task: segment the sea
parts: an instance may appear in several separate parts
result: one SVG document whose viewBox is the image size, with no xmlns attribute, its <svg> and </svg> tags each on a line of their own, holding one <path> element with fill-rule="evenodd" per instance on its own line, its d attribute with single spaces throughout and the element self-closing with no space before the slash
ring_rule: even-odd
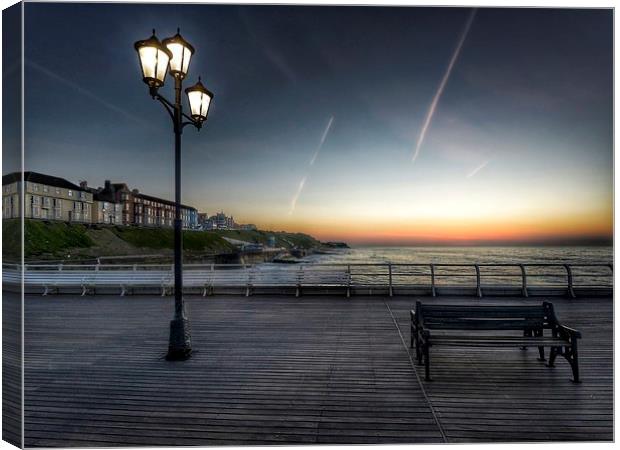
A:
<svg viewBox="0 0 620 450">
<path fill-rule="evenodd" d="M 326 254 L 313 254 L 304 258 L 304 262 L 325 263 L 362 263 L 429 264 L 459 264 L 476 263 L 480 264 L 517 263 L 537 263 L 608 264 L 613 263 L 613 246 L 509 246 L 433 247 L 391 247 L 361 246 L 348 249 L 335 250 Z"/>
<path fill-rule="evenodd" d="M 334 250 L 323 254 L 313 254 L 304 258 L 302 262 L 317 264 L 348 264 L 354 281 L 363 284 L 385 284 L 387 277 L 387 262 L 396 265 L 391 269 L 393 282 L 397 284 L 428 284 L 430 279 L 430 266 L 418 267 L 405 265 L 410 264 L 440 265 L 445 264 L 510 264 L 515 265 L 510 267 L 480 267 L 481 283 L 485 285 L 519 286 L 522 282 L 522 274 L 519 264 L 527 264 L 526 270 L 528 286 L 566 286 L 568 281 L 567 271 L 563 264 L 571 264 L 574 286 L 613 287 L 613 272 L 609 265 L 613 264 L 613 246 L 531 246 L 429 247 L 372 247 L 368 246 Z M 434 268 L 437 286 L 443 284 L 469 286 L 476 281 L 476 272 L 473 266 L 458 267 L 450 266 L 443 266 Z M 581 264 L 597 264 L 597 267 L 579 266 Z"/>
</svg>

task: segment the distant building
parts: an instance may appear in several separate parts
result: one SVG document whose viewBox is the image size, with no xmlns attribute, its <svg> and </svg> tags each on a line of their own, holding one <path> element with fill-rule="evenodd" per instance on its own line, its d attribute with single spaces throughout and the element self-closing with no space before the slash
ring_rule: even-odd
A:
<svg viewBox="0 0 620 450">
<path fill-rule="evenodd" d="M 130 190 L 126 183 L 111 183 L 110 188 L 113 193 L 114 199 L 122 205 L 121 211 L 122 223 L 126 225 L 134 225 L 152 227 L 174 227 L 175 204 L 171 201 L 140 193 L 137 189 Z M 198 213 L 196 209 L 185 205 L 181 205 L 181 216 L 183 223 L 183 228 L 188 229 L 193 229 L 197 228 L 198 222 Z"/>
<path fill-rule="evenodd" d="M 88 191 L 93 193 L 93 204 L 92 223 L 122 225 L 122 206 L 121 202 L 117 200 L 109 180 L 106 180 L 103 188 L 99 187 L 98 189 L 90 188 L 86 188 Z M 84 187 L 87 182 L 83 182 L 79 184 Z"/>
<path fill-rule="evenodd" d="M 85 189 L 64 179 L 35 172 L 28 171 L 23 173 L 24 185 L 24 217 L 45 220 L 54 220 L 70 222 L 92 223 L 93 194 Z M 20 195 L 22 188 L 22 172 L 14 172 L 3 177 L 3 218 L 15 218 L 20 217 Z"/>
<path fill-rule="evenodd" d="M 223 211 L 209 217 L 208 217 L 206 213 L 198 213 L 199 218 L 198 220 L 199 228 L 206 231 L 213 230 L 242 230 L 249 231 L 258 230 L 255 224 L 237 224 L 235 221 L 233 216 L 227 216 Z"/>
<path fill-rule="evenodd" d="M 275 248 L 276 246 L 276 237 L 272 235 L 269 235 L 267 243 L 268 247 Z"/>
<path fill-rule="evenodd" d="M 237 227 L 233 217 L 229 217 L 224 214 L 224 212 L 220 212 L 202 221 L 201 229 L 206 230 L 215 230 L 236 229 Z"/>
</svg>

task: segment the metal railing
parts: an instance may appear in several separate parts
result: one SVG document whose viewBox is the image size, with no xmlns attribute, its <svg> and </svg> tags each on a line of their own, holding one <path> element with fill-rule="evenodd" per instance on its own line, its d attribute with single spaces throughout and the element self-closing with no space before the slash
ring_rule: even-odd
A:
<svg viewBox="0 0 620 450">
<path fill-rule="evenodd" d="M 184 264 L 184 283 L 189 288 L 201 288 L 204 296 L 213 292 L 215 288 L 243 288 L 248 296 L 260 287 L 293 288 L 298 296 L 305 290 L 316 288 L 344 288 L 347 295 L 363 290 L 378 292 L 383 289 L 390 296 L 415 288 L 436 297 L 439 291 L 471 291 L 480 298 L 485 291 L 512 290 L 526 297 L 534 290 L 562 290 L 572 297 L 576 296 L 576 289 L 613 289 L 613 263 L 607 263 L 487 263 L 481 264 L 411 263 L 303 263 L 293 265 L 269 264 Z M 47 294 L 53 288 L 80 286 L 84 295 L 91 288 L 95 290 L 102 287 L 120 287 L 123 295 L 129 288 L 154 286 L 162 289 L 163 296 L 172 289 L 173 266 L 169 264 L 27 264 L 22 267 L 25 287 L 42 287 Z M 21 283 L 21 265 L 4 263 L 3 268 L 3 284 Z"/>
</svg>

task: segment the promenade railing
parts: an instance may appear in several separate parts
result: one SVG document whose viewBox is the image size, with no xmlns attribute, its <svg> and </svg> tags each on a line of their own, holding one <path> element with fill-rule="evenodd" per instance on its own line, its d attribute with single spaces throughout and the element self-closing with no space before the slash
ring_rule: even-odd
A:
<svg viewBox="0 0 620 450">
<path fill-rule="evenodd" d="M 527 297 L 531 293 L 565 293 L 574 298 L 579 291 L 611 292 L 613 288 L 613 264 L 609 263 L 462 263 L 458 264 L 434 263 L 312 263 L 290 264 L 185 264 L 184 269 L 184 283 L 188 291 L 199 291 L 205 296 L 220 290 L 241 289 L 246 296 L 265 289 L 293 290 L 298 296 L 311 291 L 343 290 L 346 295 L 368 293 L 394 295 L 409 293 L 434 296 L 440 293 L 471 293 L 479 297 L 486 293 L 513 294 Z M 171 294 L 173 283 L 173 267 L 169 264 L 28 264 L 23 266 L 4 263 L 3 268 L 3 283 L 5 287 L 21 284 L 22 276 L 26 290 L 36 292 L 39 288 L 44 294 L 77 288 L 82 295 L 109 290 L 118 290 L 121 295 L 154 287 L 163 295 Z"/>
</svg>

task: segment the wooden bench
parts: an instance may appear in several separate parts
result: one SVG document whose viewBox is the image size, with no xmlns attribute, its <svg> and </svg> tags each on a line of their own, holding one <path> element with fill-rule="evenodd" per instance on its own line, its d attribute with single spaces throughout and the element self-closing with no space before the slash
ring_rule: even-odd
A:
<svg viewBox="0 0 620 450">
<path fill-rule="evenodd" d="M 539 347 L 539 360 L 544 361 L 544 347 L 550 347 L 549 367 L 553 367 L 557 356 L 563 356 L 571 365 L 574 381 L 579 382 L 578 354 L 577 339 L 581 338 L 580 332 L 562 325 L 556 317 L 552 304 L 547 302 L 534 306 L 479 306 L 447 305 L 426 305 L 416 301 L 416 309 L 411 311 L 411 348 L 415 347 L 418 364 L 425 364 L 425 379 L 430 381 L 430 346 L 482 347 L 519 347 L 525 350 L 528 346 Z M 550 330 L 545 337 L 544 330 Z"/>
<path fill-rule="evenodd" d="M 43 288 L 43 296 L 47 295 L 56 291 L 63 287 L 68 288 L 75 288 L 81 290 L 81 295 L 85 295 L 92 278 L 93 273 L 89 271 L 73 270 L 26 270 L 24 273 L 24 284 L 26 287 L 30 286 Z"/>
<path fill-rule="evenodd" d="M 350 296 L 351 278 L 347 268 L 343 266 L 336 266 L 332 267 L 319 265 L 315 266 L 309 265 L 300 267 L 298 278 L 297 292 L 297 296 L 301 295 L 304 288 L 343 288 L 348 298 Z"/>
<path fill-rule="evenodd" d="M 255 289 L 278 289 L 283 290 L 287 288 L 297 288 L 299 277 L 299 271 L 297 267 L 277 266 L 256 266 L 249 272 L 248 276 L 246 297 L 253 293 Z"/>
<path fill-rule="evenodd" d="M 95 273 L 88 288 L 92 288 L 92 292 L 95 293 L 97 288 L 116 287 L 121 288 L 120 295 L 123 296 L 127 293 L 132 293 L 133 289 L 146 288 L 150 288 L 156 286 L 160 287 L 162 296 L 166 295 L 168 286 L 172 277 L 172 273 L 167 270 L 151 270 L 129 271 L 100 270 Z"/>
</svg>

